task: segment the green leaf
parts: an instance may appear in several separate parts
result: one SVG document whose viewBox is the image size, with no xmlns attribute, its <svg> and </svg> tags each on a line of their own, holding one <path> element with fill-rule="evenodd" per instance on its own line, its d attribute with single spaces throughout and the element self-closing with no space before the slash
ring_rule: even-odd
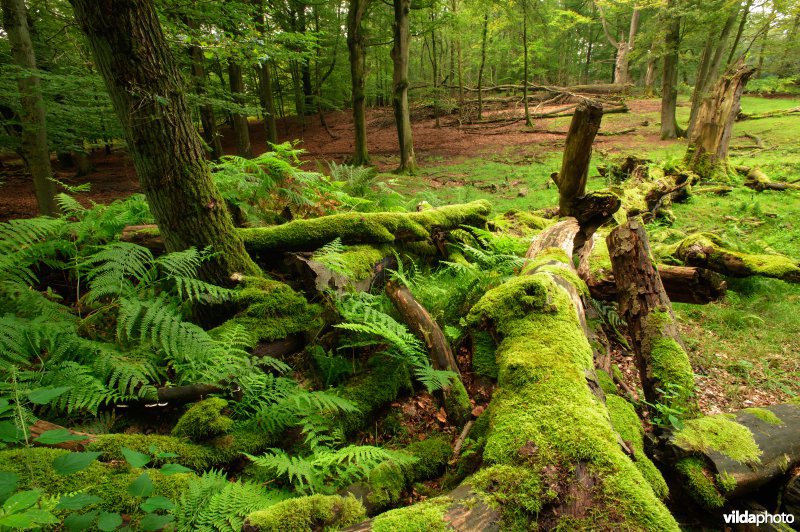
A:
<svg viewBox="0 0 800 532">
<path fill-rule="evenodd" d="M 46 510 L 44 510 L 37 508 L 32 508 L 25 511 L 23 515 L 24 515 L 35 523 L 38 524 L 54 524 L 59 522 L 59 519 L 50 512 Z"/>
<path fill-rule="evenodd" d="M 17 529 L 25 529 L 32 528 L 34 522 L 32 518 L 23 513 L 19 514 L 12 514 L 0 518 L 0 526 L 9 527 Z"/>
<path fill-rule="evenodd" d="M 149 498 L 139 506 L 144 511 L 150 513 L 154 512 L 158 510 L 172 510 L 175 506 L 173 502 L 169 499 L 165 497 L 161 496 L 155 496 Z"/>
<path fill-rule="evenodd" d="M 160 515 L 151 513 L 144 516 L 140 522 L 140 529 L 146 531 L 155 531 L 161 529 L 168 524 L 173 521 L 174 517 L 171 515 Z"/>
<path fill-rule="evenodd" d="M 42 433 L 39 437 L 34 440 L 37 443 L 44 445 L 54 445 L 70 441 L 75 441 L 86 440 L 88 436 L 82 436 L 73 434 L 68 430 L 64 428 L 49 430 Z"/>
<path fill-rule="evenodd" d="M 144 473 L 131 483 L 128 488 L 128 493 L 135 497 L 147 497 L 154 491 L 154 487 L 152 482 L 146 471 Z"/>
<path fill-rule="evenodd" d="M 72 388 L 71 386 L 64 386 L 66 387 L 61 387 L 39 388 L 28 393 L 28 397 L 31 402 L 42 405 L 50 403 L 53 400 Z"/>
<path fill-rule="evenodd" d="M 192 472 L 192 470 L 186 467 L 179 464 L 169 463 L 163 465 L 160 469 L 161 473 L 165 475 L 171 475 L 175 474 L 182 473 Z"/>
<path fill-rule="evenodd" d="M 0 399 L 0 416 L 4 413 L 12 410 L 13 406 L 7 399 Z"/>
<path fill-rule="evenodd" d="M 138 468 L 143 467 L 151 461 L 150 456 L 130 449 L 122 446 L 121 451 L 125 459 L 131 467 Z"/>
<path fill-rule="evenodd" d="M 105 532 L 114 530 L 122 524 L 123 520 L 121 516 L 117 513 L 101 512 L 97 525 L 100 530 Z"/>
<path fill-rule="evenodd" d="M 15 443 L 24 440 L 25 436 L 24 432 L 13 422 L 9 421 L 2 421 L 0 424 L 0 441 L 11 443 Z"/>
<path fill-rule="evenodd" d="M 72 511 L 80 510 L 90 505 L 97 503 L 102 502 L 102 498 L 94 495 L 83 493 L 77 493 L 79 494 L 62 496 L 55 508 L 57 510 L 74 510 Z"/>
<path fill-rule="evenodd" d="M 89 529 L 92 525 L 99 512 L 95 510 L 82 514 L 71 514 L 65 518 L 63 524 L 70 531 L 80 531 Z"/>
<path fill-rule="evenodd" d="M 18 475 L 12 472 L 0 471 L 0 500 L 5 498 L 16 490 L 18 479 Z"/>
<path fill-rule="evenodd" d="M 36 489 L 34 490 L 29 490 L 16 493 L 6 500 L 6 501 L 3 505 L 3 510 L 6 514 L 19 513 L 34 505 L 39 499 L 41 495 L 41 491 Z"/>
<path fill-rule="evenodd" d="M 179 455 L 175 453 L 167 452 L 163 452 L 156 454 L 156 457 L 160 459 L 167 458 L 175 458 L 179 457 Z"/>
<path fill-rule="evenodd" d="M 88 467 L 94 460 L 100 456 L 101 452 L 72 452 L 56 457 L 53 461 L 53 466 L 56 472 L 61 475 L 69 475 L 84 469 Z"/>
</svg>

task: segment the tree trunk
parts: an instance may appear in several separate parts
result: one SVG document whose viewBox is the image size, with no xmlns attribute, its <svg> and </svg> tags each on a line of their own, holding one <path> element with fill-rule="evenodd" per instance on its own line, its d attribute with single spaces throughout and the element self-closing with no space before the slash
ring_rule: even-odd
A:
<svg viewBox="0 0 800 532">
<path fill-rule="evenodd" d="M 410 41 L 409 17 L 411 0 L 393 0 L 394 9 L 393 32 L 393 46 L 391 50 L 391 56 L 393 63 L 393 86 L 392 99 L 400 151 L 400 163 L 398 169 L 398 173 L 414 173 L 416 166 L 413 145 L 412 130 L 409 112 L 408 91 L 409 83 L 408 76 Z"/>
<path fill-rule="evenodd" d="M 669 299 L 651 257 L 647 235 L 643 224 L 636 218 L 612 230 L 607 239 L 607 243 L 617 290 L 620 315 L 627 323 L 636 355 L 636 360 L 645 397 L 651 406 L 659 404 L 681 412 L 695 413 L 698 409 L 694 394 L 694 379 L 692 367 L 679 333 Z"/>
<path fill-rule="evenodd" d="M 478 75 L 478 120 L 482 119 L 483 104 L 482 99 L 483 76 L 486 58 L 486 54 L 488 30 L 488 11 L 484 15 L 481 46 L 481 58 Z"/>
<path fill-rule="evenodd" d="M 734 122 L 740 110 L 740 101 L 746 83 L 753 74 L 753 69 L 740 60 L 737 64 L 733 65 L 729 71 L 718 80 L 703 102 L 697 114 L 696 124 L 689 141 L 686 158 L 689 168 L 706 180 L 718 173 L 727 174 L 727 155 Z"/>
<path fill-rule="evenodd" d="M 203 137 L 210 150 L 210 155 L 213 160 L 217 160 L 224 155 L 220 136 L 217 130 L 213 106 L 209 103 L 200 103 L 200 114 Z M 199 46 L 195 45 L 189 45 L 189 53 L 191 60 L 191 72 L 195 90 L 200 99 L 204 99 L 206 92 L 206 78 L 204 61 L 205 61 L 203 49 Z M 187 26 L 192 29 L 197 29 L 197 24 L 190 19 L 186 20 Z"/>
<path fill-rule="evenodd" d="M 633 12 L 631 18 L 629 30 L 629 34 L 627 42 L 623 41 L 619 43 L 615 67 L 614 84 L 626 85 L 631 83 L 629 71 L 629 59 L 630 53 L 634 48 L 635 38 L 638 31 L 640 16 L 640 12 L 638 7 L 634 6 Z"/>
<path fill-rule="evenodd" d="M 435 122 L 435 127 L 440 127 L 439 108 L 439 58 L 437 52 L 437 43 L 435 30 L 436 26 L 436 20 L 435 11 L 431 9 L 431 54 L 432 68 L 433 90 L 433 111 Z"/>
<path fill-rule="evenodd" d="M 349 0 L 349 8 L 347 18 L 347 41 L 349 53 L 354 128 L 355 144 L 352 162 L 356 166 L 369 164 L 369 157 L 367 147 L 365 95 L 365 37 L 363 33 L 362 21 L 368 6 L 369 0 Z"/>
<path fill-rule="evenodd" d="M 577 212 L 576 201 L 586 195 L 586 186 L 593 142 L 599 129 L 603 113 L 602 105 L 594 101 L 586 100 L 577 106 L 573 116 L 567 136 L 562 161 L 561 171 L 552 177 L 559 188 L 559 212 L 561 216 L 576 216 Z"/>
<path fill-rule="evenodd" d="M 247 114 L 242 111 L 238 111 L 233 114 L 233 128 L 235 140 L 237 148 L 237 155 L 250 159 L 253 155 L 249 134 L 249 124 Z M 234 102 L 238 105 L 242 106 L 246 105 L 246 97 L 244 93 L 244 84 L 241 66 L 233 60 L 229 58 L 228 63 L 228 70 L 231 95 Z"/>
<path fill-rule="evenodd" d="M 276 144 L 278 140 L 276 120 L 276 111 L 273 93 L 272 75 L 269 60 L 265 59 L 255 67 L 258 79 L 259 93 L 259 99 L 264 117 L 264 123 L 266 135 L 267 147 L 269 150 L 269 144 Z M 255 5 L 257 9 L 255 14 L 256 26 L 262 37 L 266 37 L 267 31 L 267 19 L 264 11 L 263 0 L 255 0 Z"/>
<path fill-rule="evenodd" d="M 677 100 L 678 68 L 681 18 L 669 12 L 675 8 L 676 0 L 669 0 L 663 18 L 667 28 L 665 39 L 665 47 L 662 78 L 661 127 L 661 139 L 672 139 L 683 136 L 683 132 L 678 126 L 676 116 Z"/>
<path fill-rule="evenodd" d="M 647 97 L 651 97 L 654 95 L 654 91 L 656 66 L 656 62 L 651 50 L 649 53 L 644 81 L 645 88 Z"/>
<path fill-rule="evenodd" d="M 32 177 L 39 211 L 43 215 L 53 215 L 58 213 L 58 207 L 55 198 L 56 190 L 54 182 L 50 180 L 52 173 L 45 118 L 44 106 L 41 93 L 39 77 L 34 74 L 37 69 L 24 0 L 2 0 L 3 27 L 8 37 L 14 62 L 20 68 L 30 73 L 19 78 L 17 82 L 20 98 L 20 121 L 22 126 L 21 141 L 21 149 Z"/>
<path fill-rule="evenodd" d="M 259 270 L 249 256 L 235 231 L 224 201 L 212 180 L 199 137 L 192 121 L 184 93 L 184 84 L 158 20 L 152 0 L 70 0 L 79 24 L 86 35 L 94 56 L 96 65 L 105 80 L 116 112 L 121 122 L 140 183 L 169 251 L 184 250 L 192 246 L 203 248 L 210 246 L 217 252 L 202 268 L 201 274 L 206 281 L 229 285 L 233 273 L 258 274 Z"/>
<path fill-rule="evenodd" d="M 726 63 L 726 67 L 730 65 L 733 61 L 736 51 L 741 40 L 748 16 L 754 0 L 747 0 L 743 9 L 742 15 L 735 38 L 730 50 Z"/>
<path fill-rule="evenodd" d="M 524 108 L 526 127 L 533 127 L 529 108 L 528 95 L 529 64 L 528 49 L 527 24 L 527 0 L 522 0 L 523 4 L 523 58 L 524 68 L 523 91 Z"/>
</svg>

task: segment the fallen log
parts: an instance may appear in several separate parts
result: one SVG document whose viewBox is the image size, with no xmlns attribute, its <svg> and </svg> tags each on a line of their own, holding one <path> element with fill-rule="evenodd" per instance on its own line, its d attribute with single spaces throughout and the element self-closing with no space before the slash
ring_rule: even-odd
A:
<svg viewBox="0 0 800 532">
<path fill-rule="evenodd" d="M 398 241 L 409 242 L 425 241 L 434 233 L 457 228 L 462 225 L 483 226 L 491 209 L 490 203 L 484 199 L 465 204 L 447 206 L 418 212 L 348 213 L 292 221 L 281 225 L 266 227 L 236 229 L 237 234 L 243 239 L 246 249 L 251 253 L 273 253 L 279 251 L 315 250 L 339 238 L 343 244 L 386 244 Z M 124 229 L 120 240 L 132 242 L 146 242 L 155 249 L 163 249 L 163 242 L 156 226 L 129 226 Z"/>
<path fill-rule="evenodd" d="M 800 282 L 800 264 L 795 260 L 782 255 L 752 254 L 737 252 L 726 248 L 721 240 L 716 235 L 709 233 L 696 233 L 688 236 L 679 242 L 672 245 L 659 247 L 659 254 L 662 260 L 676 260 L 685 265 L 705 268 L 727 276 L 736 277 L 760 276 L 775 278 L 790 282 Z"/>
<path fill-rule="evenodd" d="M 800 185 L 786 182 L 779 182 L 773 181 L 762 171 L 757 167 L 736 167 L 736 171 L 745 176 L 744 186 L 752 189 L 758 192 L 762 192 L 766 190 L 784 191 L 787 190 L 800 190 Z"/>
<path fill-rule="evenodd" d="M 771 118 L 787 116 L 793 114 L 800 113 L 800 106 L 791 108 L 760 113 L 752 113 L 748 114 L 739 112 L 736 119 L 737 121 L 754 120 L 767 118 Z"/>
<path fill-rule="evenodd" d="M 457 426 L 461 426 L 466 423 L 471 414 L 471 407 L 469 397 L 460 378 L 460 372 L 449 342 L 436 321 L 432 318 L 428 312 L 413 296 L 408 288 L 394 281 L 390 281 L 386 283 L 385 292 L 404 321 L 416 336 L 424 342 L 431 357 L 433 367 L 438 370 L 446 370 L 455 373 L 455 377 L 448 387 L 442 390 L 442 402 L 449 418 Z"/>
<path fill-rule="evenodd" d="M 289 253 L 283 261 L 294 279 L 299 280 L 307 294 L 322 294 L 328 291 L 342 293 L 348 290 L 367 291 L 373 286 L 382 282 L 387 268 L 393 268 L 396 264 L 396 259 L 392 249 L 387 246 L 378 247 L 366 245 L 351 246 L 340 252 L 320 255 L 308 252 Z"/>
<path fill-rule="evenodd" d="M 783 404 L 760 408 L 748 408 L 732 414 L 720 414 L 687 421 L 683 429 L 669 432 L 663 436 L 666 446 L 662 460 L 673 462 L 688 492 L 700 504 L 708 509 L 721 508 L 728 501 L 748 494 L 788 473 L 800 463 L 800 405 Z"/>
<path fill-rule="evenodd" d="M 666 294 L 660 277 L 652 260 L 647 235 L 643 224 L 637 219 L 631 219 L 626 223 L 612 230 L 606 240 L 617 290 L 620 315 L 627 324 L 635 351 L 637 365 L 645 397 L 651 409 L 660 404 L 673 410 L 691 415 L 699 411 L 694 394 L 694 373 L 676 324 L 670 301 Z"/>
<path fill-rule="evenodd" d="M 485 414 L 490 416 L 482 468 L 449 495 L 388 512 L 348 530 L 378 530 L 444 528 L 465 531 L 509 529 L 551 529 L 559 526 L 573 528 L 653 530 L 679 530 L 676 522 L 634 464 L 611 424 L 605 405 L 597 399 L 587 383 L 587 375 L 594 372 L 592 352 L 584 333 L 581 295 L 586 291 L 571 265 L 572 241 L 580 229 L 576 220 L 571 219 L 546 229 L 534 242 L 528 256 L 534 257 L 523 269 L 523 274 L 487 292 L 466 317 L 469 325 L 491 329 L 501 341 L 496 353 L 499 368 L 498 387 Z"/>
</svg>

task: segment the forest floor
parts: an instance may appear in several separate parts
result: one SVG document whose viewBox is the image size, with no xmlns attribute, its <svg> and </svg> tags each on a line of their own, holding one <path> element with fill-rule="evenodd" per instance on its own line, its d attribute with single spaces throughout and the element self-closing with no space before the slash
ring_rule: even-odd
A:
<svg viewBox="0 0 800 532">
<path fill-rule="evenodd" d="M 481 127 L 459 123 L 454 115 L 442 117 L 437 128 L 432 117 L 415 119 L 413 128 L 415 151 L 420 169 L 414 176 L 398 176 L 389 172 L 397 166 L 396 137 L 391 108 L 368 110 L 369 151 L 379 174 L 378 179 L 402 195 L 410 206 L 423 199 L 435 206 L 484 198 L 491 200 L 497 213 L 516 207 L 531 210 L 557 204 L 557 191 L 548 176 L 559 169 L 561 152 L 570 117 L 534 120 L 534 129 L 526 129 L 523 122 L 487 124 Z M 681 304 L 674 305 L 697 377 L 701 407 L 708 413 L 777 403 L 800 392 L 800 286 L 770 279 L 752 278 L 732 281 L 725 300 L 704 306 Z M 709 230 L 737 244 L 743 252 L 778 252 L 800 259 L 800 192 L 766 192 L 758 194 L 739 186 L 728 196 L 694 196 L 689 202 L 675 206 L 676 221 L 670 228 L 650 226 L 651 233 L 672 230 L 682 234 Z M 623 155 L 645 157 L 667 164 L 682 160 L 686 141 L 662 141 L 659 137 L 659 100 L 652 99 L 629 100 L 630 113 L 606 115 L 595 145 L 589 184 L 594 190 L 608 185 L 596 168 Z M 800 114 L 791 116 L 736 123 L 731 153 L 733 164 L 759 165 L 774 181 L 800 179 Z M 305 126 L 297 119 L 282 120 L 279 125 L 280 141 L 302 138 L 309 169 L 327 170 L 329 161 L 344 162 L 352 150 L 352 122 L 348 112 L 330 112 L 325 117 L 334 139 L 320 124 L 318 116 L 306 117 Z M 57 178 L 69 184 L 92 183 L 92 192 L 76 197 L 103 203 L 139 191 L 131 159 L 117 146 L 109 156 L 100 147 L 92 154 L 93 174 L 75 179 L 70 171 L 57 171 Z M 35 197 L 20 161 L 0 159 L 0 220 L 35 215 Z M 799 106 L 799 100 L 748 97 L 743 98 L 743 112 L 754 113 Z M 262 123 L 251 123 L 251 134 L 255 153 L 266 150 Z M 631 359 L 619 355 L 616 361 L 631 378 L 635 378 Z M 679 122 L 685 123 L 688 113 L 687 101 L 680 101 Z M 757 136 L 762 144 L 760 148 L 745 134 Z"/>
</svg>

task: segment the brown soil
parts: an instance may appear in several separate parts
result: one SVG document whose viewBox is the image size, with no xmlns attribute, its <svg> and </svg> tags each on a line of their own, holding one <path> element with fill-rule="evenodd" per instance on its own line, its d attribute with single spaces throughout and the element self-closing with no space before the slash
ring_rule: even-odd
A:
<svg viewBox="0 0 800 532">
<path fill-rule="evenodd" d="M 520 146 L 541 148 L 542 152 L 558 150 L 562 145 L 570 118 L 534 119 L 534 129 L 526 129 L 521 120 L 480 124 L 460 124 L 456 116 L 443 116 L 437 128 L 432 117 L 416 119 L 413 126 L 415 152 L 420 165 L 433 156 L 437 158 L 437 165 L 497 151 L 507 147 Z M 278 125 L 280 141 L 302 139 L 300 146 L 308 152 L 304 157 L 313 168 L 328 161 L 344 162 L 353 151 L 352 118 L 349 111 L 328 112 L 325 118 L 333 137 L 322 127 L 318 116 L 309 116 L 303 121 L 295 117 L 283 118 Z M 60 167 L 53 161 L 55 177 L 71 186 L 91 182 L 91 192 L 77 196 L 82 200 L 104 203 L 138 192 L 138 183 L 131 159 L 124 149 L 116 149 L 107 155 L 104 149 L 95 149 L 89 158 L 95 170 L 85 176 L 75 178 L 73 169 Z M 631 100 L 629 113 L 607 115 L 600 134 L 635 128 L 635 131 L 620 135 L 598 136 L 596 150 L 614 151 L 669 143 L 658 139 L 658 128 L 651 116 L 659 111 L 659 100 Z M 12 157 L 0 158 L 0 222 L 14 218 L 34 216 L 36 212 L 35 198 L 30 178 L 20 160 Z M 397 138 L 391 108 L 368 109 L 368 148 L 378 170 L 391 171 L 397 164 Z M 265 131 L 262 123 L 252 123 L 250 127 L 252 145 L 256 153 L 266 152 Z M 514 108 L 487 113 L 486 121 L 521 117 L 521 109 Z M 232 132 L 225 130 L 223 144 L 226 153 L 234 153 Z"/>
</svg>

